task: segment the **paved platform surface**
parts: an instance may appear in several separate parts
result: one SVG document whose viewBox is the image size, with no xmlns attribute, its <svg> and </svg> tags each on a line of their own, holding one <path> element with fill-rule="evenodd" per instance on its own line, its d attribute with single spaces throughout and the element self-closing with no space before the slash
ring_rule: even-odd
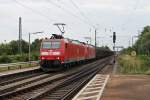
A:
<svg viewBox="0 0 150 100">
<path fill-rule="evenodd" d="M 104 75 L 98 74 L 94 77 L 93 78 L 89 83 L 88 81 L 88 83 L 85 87 L 80 90 L 80 92 L 71 100 L 99 100 L 100 99 L 106 84 L 107 84 L 108 78 L 109 80 L 109 75 Z"/>
<path fill-rule="evenodd" d="M 100 95 L 96 97 L 102 97 L 98 99 L 100 100 L 150 100 L 150 75 L 114 75 L 119 73 L 117 73 L 117 68 L 114 67 L 117 67 L 117 62 L 116 64 L 108 65 L 104 68 L 102 72 L 98 73 L 101 74 L 106 75 L 110 75 L 110 76 L 102 94 L 99 94 Z M 80 99 L 74 98 L 74 100 L 97 100 L 97 98 L 81 98 Z M 87 91 L 89 90 L 81 90 L 81 92 Z M 98 90 L 97 86 L 96 88 L 92 90 Z M 84 95 L 87 93 L 83 93 Z M 91 90 L 89 93 L 92 92 Z M 82 97 L 82 96 L 81 94 L 80 97 Z M 89 96 L 91 95 L 86 95 L 88 96 L 87 97 Z M 101 82 L 97 83 L 100 84 L 100 83 Z M 87 96 L 83 96 L 84 97 L 86 97 Z M 84 89 L 86 86 L 83 88 Z M 98 92 L 100 93 L 100 91 Z"/>
<path fill-rule="evenodd" d="M 150 100 L 150 76 L 146 75 L 112 75 L 109 80 L 107 85 L 106 86 L 103 94 L 101 100 Z"/>
<path fill-rule="evenodd" d="M 32 70 L 37 69 L 39 69 L 39 67 L 32 67 L 30 68 L 26 68 L 22 69 L 12 70 L 8 71 L 0 72 L 0 76 L 7 75 L 7 74 L 11 74 L 21 72 Z"/>
<path fill-rule="evenodd" d="M 100 72 L 94 77 L 93 76 L 92 80 L 87 83 L 88 84 L 84 86 L 72 100 L 99 100 L 101 97 L 106 85 L 110 75 L 113 74 L 113 70 L 114 66 L 111 62 L 110 65 L 108 65 Z"/>
</svg>

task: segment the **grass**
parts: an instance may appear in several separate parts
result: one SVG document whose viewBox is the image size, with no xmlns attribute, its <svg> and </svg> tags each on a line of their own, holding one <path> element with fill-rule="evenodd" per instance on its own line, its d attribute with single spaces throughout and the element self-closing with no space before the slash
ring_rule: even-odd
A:
<svg viewBox="0 0 150 100">
<path fill-rule="evenodd" d="M 119 64 L 120 68 L 119 66 L 120 73 L 125 74 L 149 74 L 150 76 L 150 57 L 146 56 L 138 56 L 134 57 L 129 55 L 123 55 L 119 56 Z"/>
<path fill-rule="evenodd" d="M 18 66 L 14 66 L 4 67 L 0 67 L 0 72 L 8 71 L 13 70 L 24 69 L 25 68 L 36 67 L 37 65 L 38 64 L 34 64 L 28 65 L 30 64 L 23 64 L 25 65 Z"/>
</svg>

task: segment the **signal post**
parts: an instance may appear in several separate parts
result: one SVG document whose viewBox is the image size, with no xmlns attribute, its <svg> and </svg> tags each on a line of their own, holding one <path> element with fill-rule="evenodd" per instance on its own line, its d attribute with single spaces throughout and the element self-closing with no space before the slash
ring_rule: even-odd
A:
<svg viewBox="0 0 150 100">
<path fill-rule="evenodd" d="M 113 61 L 115 64 L 116 60 L 116 56 L 115 58 L 116 54 L 115 48 L 116 42 L 116 32 L 113 32 L 113 41 L 114 47 L 113 45 L 113 50 L 115 54 L 114 55 L 114 61 Z"/>
</svg>

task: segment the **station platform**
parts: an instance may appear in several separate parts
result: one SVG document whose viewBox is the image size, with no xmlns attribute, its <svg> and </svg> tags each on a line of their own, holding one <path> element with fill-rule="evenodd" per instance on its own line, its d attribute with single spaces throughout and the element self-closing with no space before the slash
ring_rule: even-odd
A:
<svg viewBox="0 0 150 100">
<path fill-rule="evenodd" d="M 72 100 L 150 100 L 150 94 L 149 96 L 150 90 L 150 76 L 148 75 L 106 75 L 98 74 L 89 82 L 88 82 L 86 86 L 84 86 Z"/>
<path fill-rule="evenodd" d="M 107 85 L 106 86 L 103 94 L 101 100 L 150 100 L 150 76 L 148 75 L 111 75 Z"/>
<path fill-rule="evenodd" d="M 78 93 L 79 94 L 76 94 L 72 100 L 100 100 L 100 97 L 101 99 L 103 93 L 105 89 L 105 85 L 106 86 L 108 81 L 110 80 L 110 76 L 113 75 L 113 71 L 115 66 L 114 67 L 113 61 L 112 59 L 112 61 L 109 65 L 105 66 L 106 67 L 102 69 L 104 70 L 102 70 L 91 79 L 87 84 L 87 85 L 84 86 Z"/>
<path fill-rule="evenodd" d="M 20 69 L 12 70 L 1 72 L 0 71 L 0 76 L 6 75 L 13 74 L 21 72 L 33 70 L 41 68 L 39 66 L 37 67 L 26 68 Z"/>
<path fill-rule="evenodd" d="M 117 62 L 116 64 L 107 66 L 90 81 L 88 82 L 86 86 L 83 87 L 73 99 L 74 100 L 150 100 L 150 75 L 119 75 L 119 73 L 117 73 Z"/>
<path fill-rule="evenodd" d="M 98 75 L 94 76 L 92 80 L 88 82 L 88 83 L 85 87 L 80 90 L 80 92 L 71 100 L 99 100 L 101 97 L 104 90 L 105 86 L 106 85 L 109 78 L 109 75 L 96 74 Z"/>
</svg>

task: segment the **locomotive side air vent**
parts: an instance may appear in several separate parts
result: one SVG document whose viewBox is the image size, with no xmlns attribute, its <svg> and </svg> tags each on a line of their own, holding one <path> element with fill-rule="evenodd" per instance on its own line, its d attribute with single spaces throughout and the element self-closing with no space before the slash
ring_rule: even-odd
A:
<svg viewBox="0 0 150 100">
<path fill-rule="evenodd" d="M 61 35 L 56 34 L 52 34 L 51 38 L 49 39 L 62 39 L 65 38 Z"/>
</svg>

